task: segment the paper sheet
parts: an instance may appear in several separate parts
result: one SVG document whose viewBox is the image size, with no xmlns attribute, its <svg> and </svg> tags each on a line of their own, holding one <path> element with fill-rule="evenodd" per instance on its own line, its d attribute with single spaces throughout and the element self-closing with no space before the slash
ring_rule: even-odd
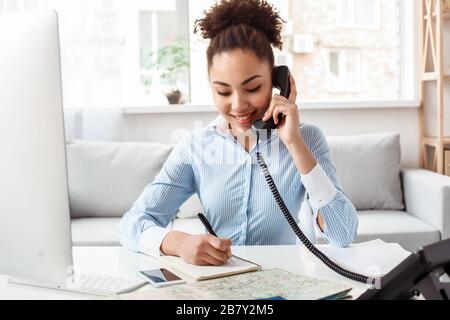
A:
<svg viewBox="0 0 450 320">
<path fill-rule="evenodd" d="M 386 243 L 383 241 L 378 239 L 376 240 L 353 244 L 346 248 L 341 248 L 329 245 L 317 245 L 318 249 L 320 250 L 330 258 L 342 266 L 356 272 L 372 276 L 383 276 L 389 272 L 402 261 L 412 253 L 405 250 L 397 243 Z"/>
</svg>

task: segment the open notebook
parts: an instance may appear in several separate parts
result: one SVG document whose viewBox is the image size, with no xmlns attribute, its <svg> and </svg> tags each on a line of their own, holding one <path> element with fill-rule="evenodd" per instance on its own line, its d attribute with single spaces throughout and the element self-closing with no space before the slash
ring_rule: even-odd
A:
<svg viewBox="0 0 450 320">
<path fill-rule="evenodd" d="M 198 266 L 187 263 L 179 257 L 169 256 L 162 256 L 158 258 L 162 263 L 179 271 L 192 278 L 198 281 L 216 278 L 249 272 L 262 270 L 261 266 L 257 264 L 233 255 L 226 264 L 218 266 Z"/>
</svg>

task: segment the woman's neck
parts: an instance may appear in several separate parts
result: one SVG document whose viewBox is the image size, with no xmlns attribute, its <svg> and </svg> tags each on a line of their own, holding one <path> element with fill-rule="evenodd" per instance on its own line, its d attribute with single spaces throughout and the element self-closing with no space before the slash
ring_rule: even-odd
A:
<svg viewBox="0 0 450 320">
<path fill-rule="evenodd" d="M 250 137 L 256 137 L 256 135 L 251 128 L 244 130 L 241 129 L 233 128 L 230 123 L 228 123 L 228 127 L 232 135 L 239 138 Z"/>
<path fill-rule="evenodd" d="M 256 136 L 254 132 L 250 129 L 245 130 L 247 131 L 233 129 L 230 123 L 228 123 L 228 126 L 232 135 L 234 136 L 235 141 L 239 142 L 248 153 L 250 149 L 251 149 L 256 142 Z"/>
</svg>

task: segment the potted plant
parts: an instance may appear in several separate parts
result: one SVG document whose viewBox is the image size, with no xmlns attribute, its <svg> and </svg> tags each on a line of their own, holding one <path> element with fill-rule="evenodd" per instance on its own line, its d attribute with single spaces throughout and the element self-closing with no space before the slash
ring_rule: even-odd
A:
<svg viewBox="0 0 450 320">
<path fill-rule="evenodd" d="M 189 59 L 187 42 L 184 37 L 178 37 L 170 44 L 161 48 L 155 52 L 151 52 L 145 59 L 145 68 L 149 70 L 152 74 L 156 71 L 159 75 L 160 79 L 167 83 L 169 87 L 169 91 L 165 93 L 168 99 L 170 104 L 179 104 L 182 92 L 179 89 L 177 83 L 180 75 L 187 71 L 189 67 Z M 147 77 L 146 84 L 151 84 Z"/>
</svg>

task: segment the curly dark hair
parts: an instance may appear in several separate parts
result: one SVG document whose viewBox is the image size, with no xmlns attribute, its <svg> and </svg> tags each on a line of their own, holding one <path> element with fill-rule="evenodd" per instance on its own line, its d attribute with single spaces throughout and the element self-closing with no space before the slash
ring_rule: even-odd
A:
<svg viewBox="0 0 450 320">
<path fill-rule="evenodd" d="M 208 12 L 204 11 L 204 18 L 195 21 L 194 30 L 194 34 L 201 30 L 202 38 L 211 39 L 207 51 L 208 73 L 212 64 L 213 57 L 217 54 L 231 51 L 235 49 L 249 50 L 262 60 L 267 60 L 273 68 L 274 64 L 274 57 L 271 45 L 281 50 L 283 45 L 281 38 L 282 23 L 285 22 L 279 15 L 278 11 L 270 4 L 265 0 L 224 0 L 215 4 Z"/>
</svg>

